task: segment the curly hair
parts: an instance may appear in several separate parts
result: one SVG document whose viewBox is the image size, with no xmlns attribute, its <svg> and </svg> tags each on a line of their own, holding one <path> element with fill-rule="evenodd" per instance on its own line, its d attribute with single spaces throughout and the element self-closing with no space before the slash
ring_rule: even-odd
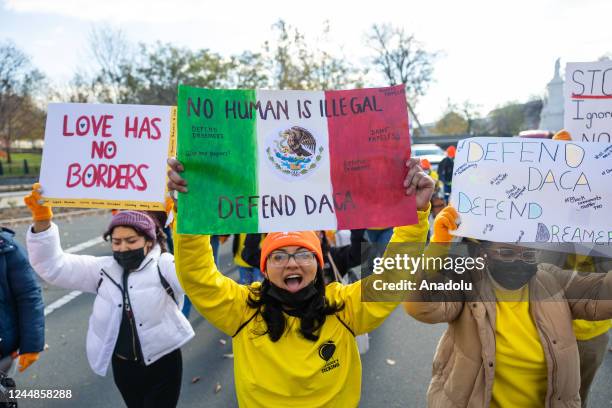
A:
<svg viewBox="0 0 612 408">
<path fill-rule="evenodd" d="M 317 295 L 313 297 L 297 310 L 293 311 L 292 315 L 297 315 L 300 319 L 300 332 L 303 337 L 311 341 L 316 341 L 319 337 L 319 332 L 326 320 L 327 316 L 332 315 L 344 309 L 344 303 L 331 303 L 329 299 L 325 297 L 325 287 L 322 269 L 318 267 L 314 284 L 317 291 Z M 268 335 L 273 342 L 278 341 L 287 329 L 287 319 L 284 313 L 286 310 L 281 302 L 274 297 L 270 296 L 269 291 L 272 285 L 268 279 L 264 279 L 261 286 L 254 287 L 250 287 L 250 292 L 247 302 L 248 306 L 254 309 L 262 316 L 266 326 L 265 330 L 255 331 L 255 335 Z"/>
</svg>

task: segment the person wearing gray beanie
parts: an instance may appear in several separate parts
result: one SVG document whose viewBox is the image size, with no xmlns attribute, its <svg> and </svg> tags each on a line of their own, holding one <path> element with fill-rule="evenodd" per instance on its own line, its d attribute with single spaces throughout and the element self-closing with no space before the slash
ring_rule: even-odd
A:
<svg viewBox="0 0 612 408">
<path fill-rule="evenodd" d="M 96 374 L 105 376 L 110 365 L 115 383 L 128 407 L 152 406 L 165 408 L 177 407 L 182 379 L 182 359 L 180 348 L 195 336 L 193 329 L 181 312 L 184 294 L 176 274 L 173 255 L 165 251 L 165 237 L 160 226 L 150 215 L 140 211 L 120 211 L 114 215 L 103 237 L 111 244 L 112 256 L 96 256 L 68 254 L 61 249 L 58 226 L 51 221 L 52 212 L 40 204 L 40 186 L 36 187 L 25 200 L 33 215 L 34 223 L 27 233 L 27 244 L 30 261 L 34 270 L 48 283 L 68 289 L 96 294 L 86 340 L 87 356 L 91 367 Z"/>
</svg>

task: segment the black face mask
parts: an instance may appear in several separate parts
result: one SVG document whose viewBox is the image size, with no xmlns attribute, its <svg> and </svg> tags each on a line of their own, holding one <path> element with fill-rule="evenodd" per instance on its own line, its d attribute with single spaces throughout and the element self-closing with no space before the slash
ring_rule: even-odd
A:
<svg viewBox="0 0 612 408">
<path fill-rule="evenodd" d="M 310 300 L 317 296 L 319 292 L 315 286 L 315 280 L 303 288 L 296 292 L 291 292 L 276 286 L 270 281 L 270 287 L 267 292 L 269 296 L 279 301 L 283 305 L 291 309 L 296 309 L 298 310 L 305 306 Z"/>
<path fill-rule="evenodd" d="M 121 252 L 117 251 L 113 251 L 113 257 L 124 270 L 129 271 L 137 269 L 142 262 L 145 258 L 144 246 L 143 248 L 131 250 Z"/>
<path fill-rule="evenodd" d="M 496 282 L 505 289 L 510 290 L 516 290 L 522 287 L 534 276 L 537 271 L 537 264 L 530 264 L 520 260 L 509 262 L 489 259 L 488 264 L 488 268 L 491 275 Z"/>
</svg>

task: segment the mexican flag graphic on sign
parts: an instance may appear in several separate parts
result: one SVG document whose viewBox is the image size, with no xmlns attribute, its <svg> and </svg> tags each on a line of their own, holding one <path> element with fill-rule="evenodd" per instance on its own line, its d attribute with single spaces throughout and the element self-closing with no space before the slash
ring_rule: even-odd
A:
<svg viewBox="0 0 612 408">
<path fill-rule="evenodd" d="M 184 164 L 189 193 L 179 195 L 178 232 L 183 233 L 226 234 L 230 233 L 311 230 L 330 230 L 396 226 L 417 223 L 414 197 L 406 197 L 403 185 L 410 148 L 407 111 L 404 86 L 395 87 L 333 91 L 292 91 L 203 89 L 180 86 L 178 101 L 178 159 Z"/>
</svg>

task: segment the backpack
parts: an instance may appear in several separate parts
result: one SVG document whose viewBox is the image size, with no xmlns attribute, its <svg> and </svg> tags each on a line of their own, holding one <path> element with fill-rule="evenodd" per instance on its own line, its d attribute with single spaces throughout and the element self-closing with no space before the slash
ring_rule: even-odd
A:
<svg viewBox="0 0 612 408">
<path fill-rule="evenodd" d="M 158 263 L 157 267 L 158 273 L 161 283 L 161 284 L 165 291 L 174 301 L 177 305 L 178 307 L 179 303 L 175 296 L 174 292 L 172 288 L 168 282 L 162 274 Z"/>
</svg>

